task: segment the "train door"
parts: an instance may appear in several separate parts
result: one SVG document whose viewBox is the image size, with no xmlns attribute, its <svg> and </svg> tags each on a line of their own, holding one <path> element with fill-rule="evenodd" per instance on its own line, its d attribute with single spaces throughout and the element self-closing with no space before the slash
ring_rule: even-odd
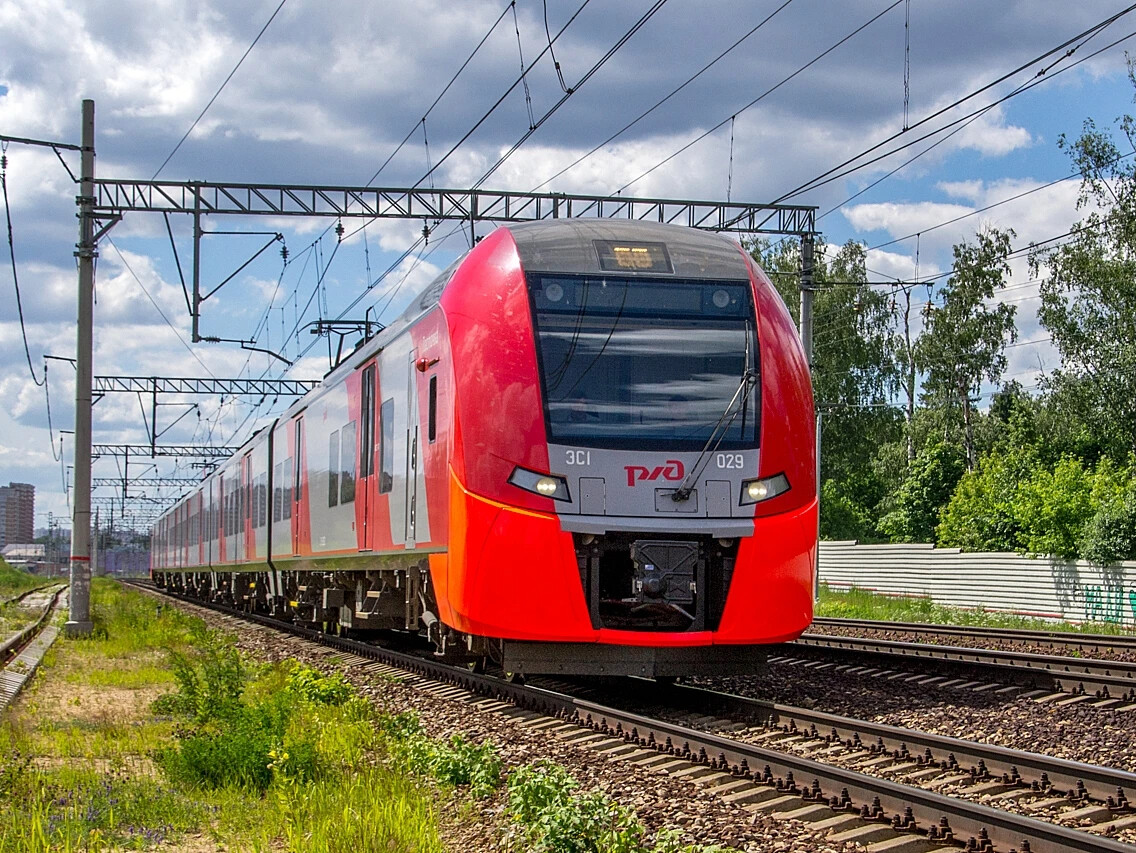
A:
<svg viewBox="0 0 1136 853">
<path fill-rule="evenodd" d="M 409 549 L 416 545 L 416 514 L 418 456 L 419 422 L 417 396 L 417 386 L 416 351 L 411 349 L 408 362 L 407 415 L 407 440 L 405 502 L 405 547 Z"/>
<path fill-rule="evenodd" d="M 373 362 L 362 369 L 360 402 L 359 457 L 357 462 L 358 484 L 356 491 L 356 523 L 361 525 L 361 533 L 358 537 L 361 550 L 372 550 L 374 546 L 375 523 L 371 520 L 377 498 L 376 485 L 375 446 L 376 424 L 376 366 Z"/>
<path fill-rule="evenodd" d="M 292 555 L 299 556 L 302 537 L 301 525 L 302 519 L 301 513 L 304 461 L 303 446 L 303 414 L 294 419 L 294 444 L 292 474 L 293 479 L 291 491 L 292 505 L 292 522 L 291 527 Z"/>
<path fill-rule="evenodd" d="M 242 493 L 241 530 L 243 537 L 243 548 L 240 552 L 244 560 L 252 560 L 255 556 L 255 538 L 252 527 L 252 500 L 253 494 L 251 480 L 252 462 L 251 452 L 242 458 L 241 469 Z"/>
</svg>

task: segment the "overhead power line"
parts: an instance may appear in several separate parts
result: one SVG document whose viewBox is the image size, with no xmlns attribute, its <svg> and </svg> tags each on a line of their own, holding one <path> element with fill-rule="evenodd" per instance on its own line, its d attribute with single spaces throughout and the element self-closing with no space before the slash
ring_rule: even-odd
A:
<svg viewBox="0 0 1136 853">
<path fill-rule="evenodd" d="M 857 154 L 775 199 L 775 202 L 781 202 L 843 176 L 850 172 L 838 172 L 913 130 L 928 123 L 1000 84 L 1058 52 L 1067 50 L 1077 42 L 1092 36 L 1136 9 L 1135 3 L 1000 76 L 994 80 L 933 112 L 901 131 L 890 135 Z M 970 116 L 947 125 L 934 132 L 939 132 Z M 1063 58 L 1069 57 L 1076 48 L 1072 48 Z M 1044 75 L 1047 69 L 1041 69 L 1036 76 Z M 921 140 L 908 142 L 904 148 Z M 867 163 L 855 167 L 863 168 Z"/>
<path fill-rule="evenodd" d="M 504 7 L 492 25 L 469 55 L 419 119 L 366 183 L 369 187 L 379 175 L 410 139 L 434 109 L 460 76 L 504 18 L 511 8 L 515 8 L 515 0 L 511 0 Z"/>
<path fill-rule="evenodd" d="M 7 226 L 7 236 L 16 300 L 17 310 L 24 350 L 30 375 L 34 383 L 38 386 L 43 386 L 47 378 L 41 379 L 36 374 L 30 353 L 20 291 L 17 265 L 14 247 L 14 240 L 11 213 L 7 189 L 7 154 L 7 141 L 0 150 L 0 184 L 2 190 Z"/>
<path fill-rule="evenodd" d="M 524 75 L 534 67 L 551 49 L 554 42 L 560 38 L 567 29 L 592 0 L 585 0 L 550 41 L 549 43 L 527 67 L 522 73 L 475 123 L 449 150 L 441 159 L 434 163 L 422 177 L 413 185 L 416 187 L 423 183 L 477 131 L 480 127 L 497 109 L 524 79 Z"/>
<path fill-rule="evenodd" d="M 761 29 L 794 0 L 786 0 L 782 4 L 713 59 L 654 104 L 596 146 L 534 187 L 532 191 L 537 191 L 572 169 L 621 136 L 692 83 Z"/>
<path fill-rule="evenodd" d="M 603 56 L 571 87 L 567 88 L 562 97 L 513 144 L 481 177 L 473 186 L 479 188 L 500 166 L 577 92 L 585 85 L 587 81 L 605 65 L 665 4 L 668 0 L 656 0 L 653 4 Z M 548 49 L 551 50 L 552 44 L 550 40 Z"/>
<path fill-rule="evenodd" d="M 802 73 L 813 65 L 857 35 L 890 11 L 900 5 L 905 0 L 895 0 L 878 13 L 793 72 L 715 125 L 697 136 L 672 153 L 619 188 L 613 195 L 618 195 L 640 180 L 658 169 L 732 121 L 739 115 L 748 110 Z"/>
<path fill-rule="evenodd" d="M 217 90 L 169 154 L 155 172 L 151 179 L 156 179 L 210 108 L 233 77 L 287 1 L 281 1 L 233 68 Z"/>
</svg>

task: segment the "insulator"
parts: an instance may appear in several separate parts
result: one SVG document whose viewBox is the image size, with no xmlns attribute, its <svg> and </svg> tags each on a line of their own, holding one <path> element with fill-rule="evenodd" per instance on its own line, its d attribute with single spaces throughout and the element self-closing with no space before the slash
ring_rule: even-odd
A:
<svg viewBox="0 0 1136 853">
<path fill-rule="evenodd" d="M 339 241 L 341 241 L 345 232 L 345 229 L 341 220 L 336 223 L 335 232 Z"/>
<path fill-rule="evenodd" d="M 281 256 L 284 262 L 287 262 L 289 254 L 289 251 L 287 245 L 283 245 L 280 250 Z"/>
</svg>

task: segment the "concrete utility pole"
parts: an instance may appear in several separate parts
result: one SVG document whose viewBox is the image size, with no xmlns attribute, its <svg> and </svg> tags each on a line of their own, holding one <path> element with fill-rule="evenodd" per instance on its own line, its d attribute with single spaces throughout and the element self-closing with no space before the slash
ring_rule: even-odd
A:
<svg viewBox="0 0 1136 853">
<path fill-rule="evenodd" d="M 800 317 L 799 324 L 801 341 L 805 352 L 808 365 L 811 371 L 813 367 L 813 306 L 815 293 L 814 278 L 814 235 L 809 233 L 801 235 L 800 307 Z"/>
<path fill-rule="evenodd" d="M 91 489 L 93 314 L 94 268 L 96 250 L 94 209 L 95 201 L 94 100 L 87 99 L 82 102 L 80 193 L 77 200 L 79 207 L 79 240 L 76 253 L 78 260 L 78 305 L 77 328 L 73 518 L 70 571 L 70 614 L 64 629 L 68 636 L 88 636 L 93 627 L 90 617 L 90 579 Z"/>
<path fill-rule="evenodd" d="M 814 273 L 814 234 L 809 233 L 801 235 L 800 308 L 799 332 L 811 376 L 814 366 L 813 341 L 813 307 L 815 294 Z M 817 409 L 815 416 L 815 437 L 816 492 L 818 503 L 818 541 L 820 533 L 820 510 L 822 437 L 821 430 L 822 413 Z M 819 599 L 819 546 L 814 563 L 814 599 Z"/>
</svg>

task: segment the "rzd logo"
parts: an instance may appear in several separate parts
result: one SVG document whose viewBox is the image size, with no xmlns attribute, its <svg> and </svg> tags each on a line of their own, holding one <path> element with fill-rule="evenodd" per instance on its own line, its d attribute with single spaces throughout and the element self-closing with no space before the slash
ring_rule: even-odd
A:
<svg viewBox="0 0 1136 853">
<path fill-rule="evenodd" d="M 655 481 L 661 477 L 669 481 L 682 481 L 685 473 L 683 463 L 679 460 L 667 460 L 665 465 L 656 466 L 653 470 L 643 466 L 633 465 L 624 466 L 627 474 L 627 483 L 629 487 L 634 487 L 638 481 Z"/>
</svg>

